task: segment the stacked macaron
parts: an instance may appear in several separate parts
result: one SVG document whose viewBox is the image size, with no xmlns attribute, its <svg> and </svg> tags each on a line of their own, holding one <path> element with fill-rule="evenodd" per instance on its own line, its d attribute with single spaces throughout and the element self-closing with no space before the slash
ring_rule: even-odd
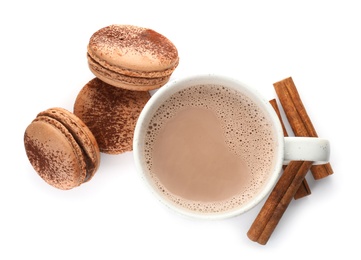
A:
<svg viewBox="0 0 361 260">
<path fill-rule="evenodd" d="M 150 29 L 129 25 L 110 25 L 95 32 L 90 38 L 87 50 L 88 67 L 95 77 L 82 87 L 75 101 L 73 113 L 63 108 L 52 108 L 39 113 L 26 129 L 24 136 L 24 145 L 28 159 L 39 176 L 49 184 L 59 189 L 67 190 L 78 186 L 90 180 L 98 169 L 100 162 L 100 152 L 111 154 L 118 154 L 132 150 L 133 135 L 136 122 L 144 106 L 150 97 L 149 90 L 157 89 L 167 83 L 179 63 L 178 52 L 173 43 L 164 36 Z"/>
<path fill-rule="evenodd" d="M 89 180 L 93 177 L 99 166 L 100 160 L 100 154 L 98 146 L 94 136 L 86 125 L 77 117 L 72 113 L 62 108 L 52 108 L 39 113 L 26 129 L 24 136 L 24 143 L 27 155 L 30 162 L 39 175 L 49 184 L 57 188 L 66 190 L 76 187 Z"/>
<path fill-rule="evenodd" d="M 141 91 L 152 90 L 160 87 L 166 83 L 177 66 L 179 61 L 177 49 L 172 42 L 162 35 L 150 29 L 129 25 L 113 25 L 103 28 L 94 33 L 90 39 L 88 46 L 88 53 L 87 53 L 89 68 L 98 78 L 107 83 L 114 86 L 126 89 Z"/>
</svg>

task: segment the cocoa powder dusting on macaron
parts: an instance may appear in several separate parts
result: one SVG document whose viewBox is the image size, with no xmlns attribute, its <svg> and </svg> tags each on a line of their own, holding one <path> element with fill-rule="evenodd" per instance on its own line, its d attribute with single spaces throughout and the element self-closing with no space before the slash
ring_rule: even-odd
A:
<svg viewBox="0 0 361 260">
<path fill-rule="evenodd" d="M 24 143 L 26 148 L 26 152 L 29 160 L 35 169 L 37 171 L 42 172 L 46 172 L 50 167 L 50 162 L 55 160 L 56 161 L 57 161 L 57 157 L 52 154 L 45 153 L 46 149 L 45 150 L 46 143 L 41 143 L 37 142 L 31 138 L 29 136 L 26 132 L 24 138 Z M 48 177 L 51 178 L 51 176 Z"/>
<path fill-rule="evenodd" d="M 158 55 L 158 59 L 162 59 L 166 58 L 167 60 L 172 59 L 176 59 L 178 55 L 177 51 L 175 51 L 174 45 L 167 40 L 163 35 L 161 35 L 153 30 L 149 29 L 145 29 L 140 35 L 140 38 L 143 38 L 145 42 L 151 42 L 152 44 L 146 48 L 150 48 L 149 51 L 151 51 L 153 55 Z"/>
<path fill-rule="evenodd" d="M 132 150 L 132 143 L 135 125 L 141 111 L 150 97 L 149 92 L 133 91 L 114 87 L 96 78 L 87 83 L 79 93 L 74 105 L 74 112 L 78 117 L 82 119 L 92 132 L 97 140 L 101 152 L 112 154 L 116 154 Z"/>
<path fill-rule="evenodd" d="M 72 176 L 73 171 L 76 166 L 72 164 L 73 160 L 69 158 L 69 154 L 64 154 L 62 150 L 52 149 L 51 147 L 52 145 L 45 141 L 40 141 L 32 137 L 25 133 L 24 138 L 24 143 L 26 150 L 27 155 L 30 162 L 35 170 L 41 178 L 51 185 L 58 188 L 63 189 L 69 189 L 73 187 L 74 177 L 77 178 L 77 176 Z M 70 162 L 68 164 L 63 162 Z"/>
<path fill-rule="evenodd" d="M 151 29 L 144 28 L 130 25 L 110 25 L 99 30 L 92 35 L 89 44 L 92 48 L 96 49 L 105 48 L 107 55 L 115 50 L 118 52 L 117 55 L 121 56 L 126 53 L 128 48 L 128 52 L 136 52 L 140 54 L 145 53 L 151 54 L 161 60 L 173 60 L 177 59 L 178 55 L 177 49 L 175 47 L 166 37 Z M 119 51 L 125 52 L 123 54 Z"/>
</svg>

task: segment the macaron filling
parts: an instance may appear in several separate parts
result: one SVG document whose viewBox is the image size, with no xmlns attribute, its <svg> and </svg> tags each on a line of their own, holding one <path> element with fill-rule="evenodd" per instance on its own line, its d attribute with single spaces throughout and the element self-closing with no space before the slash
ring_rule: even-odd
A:
<svg viewBox="0 0 361 260">
<path fill-rule="evenodd" d="M 91 71 L 105 82 L 109 79 L 110 80 L 109 84 L 113 81 L 117 81 L 121 83 L 125 83 L 131 85 L 151 85 L 163 84 L 168 81 L 171 73 L 169 75 L 156 77 L 150 77 L 155 75 L 150 72 L 148 76 L 145 72 L 141 77 L 140 75 L 134 76 L 129 76 L 129 74 L 123 74 L 105 67 L 99 63 L 88 54 L 88 64 Z M 136 74 L 135 72 L 131 74 Z"/>
</svg>

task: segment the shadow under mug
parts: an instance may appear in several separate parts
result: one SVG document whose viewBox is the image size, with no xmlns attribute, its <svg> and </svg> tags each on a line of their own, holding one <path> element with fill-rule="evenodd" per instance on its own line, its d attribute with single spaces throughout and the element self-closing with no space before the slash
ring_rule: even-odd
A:
<svg viewBox="0 0 361 260">
<path fill-rule="evenodd" d="M 276 183 L 281 172 L 282 165 L 286 164 L 290 161 L 295 160 L 312 161 L 316 164 L 323 164 L 329 162 L 330 148 L 329 141 L 323 138 L 303 137 L 284 137 L 280 121 L 274 110 L 267 100 L 263 98 L 257 90 L 236 79 L 225 76 L 214 74 L 206 74 L 192 76 L 172 81 L 168 83 L 156 92 L 151 98 L 142 111 L 137 122 L 134 134 L 133 147 L 133 154 L 137 171 L 156 197 L 168 207 L 184 215 L 198 218 L 209 219 L 223 219 L 241 214 L 256 206 L 259 202 L 267 196 Z M 183 198 L 177 198 L 177 195 L 167 193 L 166 196 L 164 191 L 167 187 L 160 186 L 154 178 L 155 174 L 149 165 L 149 159 L 146 155 L 149 144 L 146 144 L 146 138 L 150 125 L 154 116 L 160 108 L 174 95 L 184 90 L 190 90 L 198 86 L 206 87 L 211 86 L 221 86 L 246 96 L 257 106 L 271 124 L 271 130 L 275 144 L 272 150 L 272 164 L 268 170 L 267 177 L 263 182 L 261 187 L 246 200 L 234 200 L 231 207 L 226 207 L 215 211 L 197 210 L 193 210 L 192 207 L 184 206 L 180 202 Z M 202 204 L 202 201 L 194 201 L 190 204 Z M 241 104 L 238 109 L 243 109 Z"/>
</svg>

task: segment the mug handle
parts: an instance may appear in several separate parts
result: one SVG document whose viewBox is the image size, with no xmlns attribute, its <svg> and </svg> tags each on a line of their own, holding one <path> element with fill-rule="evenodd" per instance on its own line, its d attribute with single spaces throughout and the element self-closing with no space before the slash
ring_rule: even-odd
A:
<svg viewBox="0 0 361 260">
<path fill-rule="evenodd" d="M 330 152 L 330 145 L 328 140 L 326 139 L 315 137 L 284 137 L 284 159 L 283 164 L 287 164 L 291 161 L 299 161 L 297 160 L 306 161 L 313 161 L 315 165 L 325 164 L 329 162 Z"/>
</svg>

